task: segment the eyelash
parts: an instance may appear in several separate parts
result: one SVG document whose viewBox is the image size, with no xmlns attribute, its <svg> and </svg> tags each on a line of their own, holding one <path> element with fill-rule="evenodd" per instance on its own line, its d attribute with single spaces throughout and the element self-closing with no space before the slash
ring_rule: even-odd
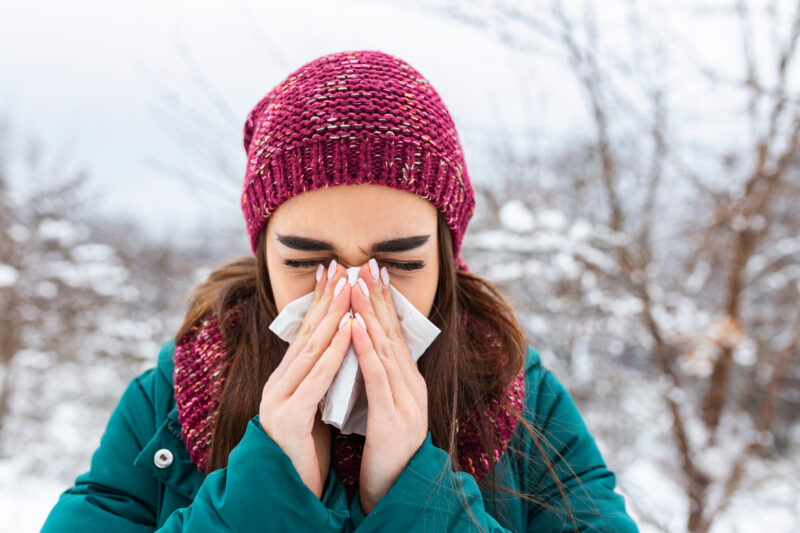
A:
<svg viewBox="0 0 800 533">
<path fill-rule="evenodd" d="M 406 263 L 387 261 L 378 261 L 379 264 L 382 263 L 396 269 L 407 271 L 411 271 L 420 269 L 424 267 L 424 263 L 420 262 L 404 262 Z M 302 268 L 315 267 L 321 262 L 319 261 L 283 260 L 284 264 L 293 268 Z"/>
</svg>

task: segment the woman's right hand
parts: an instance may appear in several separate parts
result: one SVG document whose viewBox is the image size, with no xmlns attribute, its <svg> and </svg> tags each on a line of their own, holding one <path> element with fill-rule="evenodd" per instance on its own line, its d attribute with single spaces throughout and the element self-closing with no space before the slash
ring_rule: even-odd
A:
<svg viewBox="0 0 800 533">
<path fill-rule="evenodd" d="M 315 421 L 319 404 L 336 374 L 351 342 L 350 289 L 345 269 L 333 260 L 328 269 L 323 271 L 316 285 L 313 299 L 296 334 L 280 363 L 264 385 L 259 412 L 260 421 L 263 429 L 289 457 L 302 480 L 317 497 L 321 497 L 330 459 L 330 449 L 318 450 L 315 442 L 330 443 L 330 439 L 320 439 L 318 426 L 316 441 L 314 437 Z M 338 295 L 334 294 L 338 285 L 340 291 Z"/>
</svg>

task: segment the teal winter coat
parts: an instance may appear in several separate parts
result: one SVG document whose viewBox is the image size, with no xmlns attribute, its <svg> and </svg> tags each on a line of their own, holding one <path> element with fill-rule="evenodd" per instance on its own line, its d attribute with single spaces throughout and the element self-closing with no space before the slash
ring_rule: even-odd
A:
<svg viewBox="0 0 800 533">
<path fill-rule="evenodd" d="M 538 498 L 540 505 L 498 491 L 494 502 L 490 488 L 481 489 L 472 475 L 453 471 L 447 453 L 433 444 L 430 433 L 385 496 L 365 518 L 357 494 L 349 504 L 344 486 L 331 466 L 321 499 L 305 486 L 288 457 L 260 426 L 258 414 L 249 421 L 244 435 L 229 455 L 227 466 L 206 475 L 197 469 L 183 443 L 173 392 L 173 339 L 162 345 L 156 366 L 133 378 L 112 413 L 88 471 L 78 476 L 73 485 L 62 493 L 43 525 L 42 533 L 78 532 L 82 533 L 209 532 L 263 532 L 267 531 L 352 532 L 479 531 L 470 514 L 488 531 L 573 532 L 573 524 L 564 512 L 562 496 L 542 464 L 540 452 L 520 423 L 510 443 L 525 455 L 504 453 L 495 473 L 499 484 Z M 626 511 L 623 497 L 615 491 L 615 476 L 607 467 L 568 391 L 541 363 L 538 352 L 529 345 L 525 370 L 526 387 L 525 418 L 541 431 L 549 442 L 548 456 L 565 487 L 579 531 L 634 532 L 638 529 Z M 434 483 L 444 468 L 448 473 L 443 482 Z M 462 490 L 471 513 L 464 511 Z"/>
</svg>

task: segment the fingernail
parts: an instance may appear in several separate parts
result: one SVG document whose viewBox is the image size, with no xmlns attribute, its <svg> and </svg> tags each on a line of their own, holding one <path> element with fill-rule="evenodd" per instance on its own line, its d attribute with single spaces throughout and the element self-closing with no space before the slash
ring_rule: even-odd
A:
<svg viewBox="0 0 800 533">
<path fill-rule="evenodd" d="M 338 296 L 342 291 L 347 278 L 343 277 L 341 278 L 340 278 L 336 285 L 334 292 L 334 297 Z"/>
<path fill-rule="evenodd" d="M 378 267 L 377 262 L 373 257 L 369 261 L 369 266 L 371 275 L 374 281 L 377 281 L 379 276 L 379 271 Z"/>
<path fill-rule="evenodd" d="M 342 329 L 347 322 L 347 320 L 351 317 L 349 309 L 344 315 L 340 321 L 338 328 L 338 329 Z"/>
<path fill-rule="evenodd" d="M 369 296 L 369 292 L 366 284 L 362 278 L 357 278 L 357 282 L 359 285 L 364 296 L 368 298 Z"/>
<path fill-rule="evenodd" d="M 316 275 L 316 281 L 319 282 L 322 276 L 322 275 L 324 268 L 323 264 L 321 263 L 320 263 L 317 268 Z"/>
<path fill-rule="evenodd" d="M 328 280 L 329 280 L 333 279 L 336 269 L 336 263 L 335 259 L 332 259 L 328 269 Z"/>
<path fill-rule="evenodd" d="M 357 311 L 355 314 L 355 317 L 363 329 L 366 331 L 366 326 L 364 321 L 360 314 Z"/>
<path fill-rule="evenodd" d="M 382 266 L 380 273 L 384 288 L 389 286 L 389 276 L 388 271 L 385 266 L 383 268 Z"/>
</svg>

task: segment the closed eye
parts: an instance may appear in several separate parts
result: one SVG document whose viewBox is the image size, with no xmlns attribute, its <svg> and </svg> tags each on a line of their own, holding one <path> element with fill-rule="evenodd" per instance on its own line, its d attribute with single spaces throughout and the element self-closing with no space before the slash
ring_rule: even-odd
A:
<svg viewBox="0 0 800 533">
<path fill-rule="evenodd" d="M 424 267 L 424 263 L 419 261 L 409 262 L 378 261 L 379 264 L 383 264 L 390 268 L 407 271 L 411 271 L 420 269 Z M 312 260 L 284 260 L 283 263 L 289 267 L 301 269 L 302 268 L 316 268 L 318 264 L 325 263 L 324 261 Z"/>
</svg>

